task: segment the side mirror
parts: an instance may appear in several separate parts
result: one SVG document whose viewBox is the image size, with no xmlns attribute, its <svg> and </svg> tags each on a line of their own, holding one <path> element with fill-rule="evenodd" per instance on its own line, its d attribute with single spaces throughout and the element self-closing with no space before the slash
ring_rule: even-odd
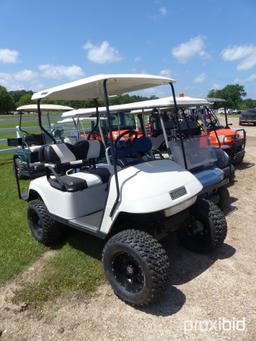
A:
<svg viewBox="0 0 256 341">
<path fill-rule="evenodd" d="M 22 138 L 7 138 L 7 143 L 9 147 L 22 146 Z"/>
</svg>

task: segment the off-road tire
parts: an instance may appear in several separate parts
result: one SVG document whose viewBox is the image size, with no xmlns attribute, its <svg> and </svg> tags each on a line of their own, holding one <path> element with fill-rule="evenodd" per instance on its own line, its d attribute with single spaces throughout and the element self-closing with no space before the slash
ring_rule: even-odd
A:
<svg viewBox="0 0 256 341">
<path fill-rule="evenodd" d="M 221 187 L 220 189 L 219 187 L 218 193 L 219 197 L 219 201 L 218 205 L 219 207 L 222 211 L 227 209 L 230 205 L 230 195 L 228 189 L 225 187 Z"/>
<path fill-rule="evenodd" d="M 150 235 L 140 230 L 129 229 L 118 233 L 108 240 L 103 250 L 102 259 L 104 269 L 106 276 L 116 295 L 123 300 L 135 306 L 144 306 L 150 304 L 158 298 L 165 290 L 169 283 L 169 260 L 165 250 L 159 242 Z M 142 282 L 131 279 L 131 276 L 136 276 L 136 271 L 140 274 L 139 278 Z M 131 270 L 129 274 L 129 266 Z M 137 288 L 140 284 L 141 288 Z"/>
<path fill-rule="evenodd" d="M 62 231 L 60 225 L 55 221 L 51 217 L 44 203 L 41 199 L 36 199 L 29 202 L 27 214 L 28 222 L 31 232 L 34 238 L 41 243 L 45 245 L 50 246 L 55 244 L 60 241 L 62 235 Z"/>
<path fill-rule="evenodd" d="M 182 228 L 178 230 L 178 234 L 181 241 L 187 248 L 193 251 L 200 253 L 207 253 L 212 252 L 222 246 L 226 237 L 227 233 L 227 225 L 226 220 L 224 214 L 219 207 L 209 200 L 205 199 L 198 199 L 195 205 L 192 206 L 191 213 L 193 222 L 188 224 Z M 202 232 L 195 233 L 193 227 L 195 222 L 204 229 Z"/>
<path fill-rule="evenodd" d="M 232 164 L 236 166 L 241 164 L 243 161 L 245 155 L 244 155 L 240 156 L 240 157 L 235 159 L 231 159 L 231 162 L 234 163 Z"/>
</svg>

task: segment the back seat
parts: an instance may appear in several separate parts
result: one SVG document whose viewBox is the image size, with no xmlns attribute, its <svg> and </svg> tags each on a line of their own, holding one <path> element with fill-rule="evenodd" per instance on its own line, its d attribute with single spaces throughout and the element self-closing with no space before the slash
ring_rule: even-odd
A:
<svg viewBox="0 0 256 341">
<path fill-rule="evenodd" d="M 71 175 L 62 175 L 55 174 L 56 177 L 48 176 L 48 180 L 51 186 L 62 191 L 69 192 L 74 192 L 85 189 L 92 186 L 108 182 L 110 175 L 108 168 L 96 168 L 95 165 L 97 160 L 105 156 L 105 149 L 103 144 L 101 141 L 93 140 L 84 140 L 78 142 L 74 145 L 66 143 L 62 143 L 50 145 L 42 146 L 39 152 L 39 158 L 40 162 L 49 163 L 57 165 L 60 170 L 62 165 L 65 170 L 67 166 L 67 163 L 70 169 L 73 165 L 79 167 L 77 164 L 78 161 L 87 161 L 90 163 L 91 167 L 84 168 L 80 171 L 76 173 L 72 173 Z"/>
</svg>

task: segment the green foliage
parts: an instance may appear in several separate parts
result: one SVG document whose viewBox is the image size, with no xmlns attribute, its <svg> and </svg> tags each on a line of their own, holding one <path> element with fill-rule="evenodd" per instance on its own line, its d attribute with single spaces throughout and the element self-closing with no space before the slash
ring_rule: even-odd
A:
<svg viewBox="0 0 256 341">
<path fill-rule="evenodd" d="M 245 91 L 244 86 L 237 84 L 228 84 L 222 89 L 215 90 L 215 89 L 210 90 L 207 96 L 209 98 L 221 98 L 226 100 L 226 105 L 228 108 L 232 108 L 234 109 L 238 108 L 243 99 L 246 95 Z M 215 108 L 223 107 L 223 103 L 215 103 Z"/>
<path fill-rule="evenodd" d="M 251 98 L 247 99 L 243 100 L 244 101 L 240 103 L 238 109 L 240 110 L 244 110 L 244 109 L 256 107 L 256 100 L 250 99 Z"/>
<path fill-rule="evenodd" d="M 0 113 L 7 113 L 15 109 L 15 105 L 14 100 L 10 93 L 9 94 L 5 87 L 1 86 L 0 87 Z"/>
<path fill-rule="evenodd" d="M 32 94 L 29 92 L 26 93 L 21 96 L 16 104 L 16 108 L 21 106 L 26 105 L 31 103 L 31 98 Z"/>
<path fill-rule="evenodd" d="M 12 97 L 13 97 L 15 104 L 15 109 L 19 106 L 31 103 L 31 99 L 33 92 L 34 91 L 28 90 L 30 91 L 24 90 L 14 90 L 16 91 L 11 91 L 9 92 Z M 23 103 L 25 98 L 29 99 L 29 102 L 25 103 Z M 25 96 L 21 103 L 20 105 L 20 101 L 23 96 Z"/>
</svg>

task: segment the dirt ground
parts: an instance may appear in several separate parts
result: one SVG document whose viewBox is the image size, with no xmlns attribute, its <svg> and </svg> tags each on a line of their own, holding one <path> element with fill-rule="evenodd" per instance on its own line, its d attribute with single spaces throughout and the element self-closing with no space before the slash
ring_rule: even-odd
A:
<svg viewBox="0 0 256 341">
<path fill-rule="evenodd" d="M 45 304 L 42 309 L 34 310 L 27 309 L 25 305 L 16 306 L 8 302 L 15 288 L 25 285 L 32 278 L 51 255 L 51 251 L 38 260 L 28 271 L 0 289 L 0 320 L 1 340 L 149 340 L 210 340 L 214 341 L 223 340 L 241 340 L 252 341 L 256 340 L 256 233 L 255 229 L 256 211 L 256 174 L 255 170 L 256 154 L 256 127 L 245 127 L 248 138 L 244 163 L 236 172 L 236 182 L 230 189 L 232 203 L 229 211 L 226 216 L 229 230 L 225 245 L 215 254 L 208 256 L 197 255 L 184 249 L 176 240 L 175 236 L 171 236 L 165 244 L 169 254 L 172 268 L 170 281 L 171 285 L 160 302 L 149 308 L 143 309 L 136 309 L 120 301 L 113 293 L 110 286 L 106 284 L 98 288 L 97 292 L 90 297 L 83 297 L 76 295 Z M 236 119 L 232 119 L 234 127 L 238 126 Z"/>
</svg>

